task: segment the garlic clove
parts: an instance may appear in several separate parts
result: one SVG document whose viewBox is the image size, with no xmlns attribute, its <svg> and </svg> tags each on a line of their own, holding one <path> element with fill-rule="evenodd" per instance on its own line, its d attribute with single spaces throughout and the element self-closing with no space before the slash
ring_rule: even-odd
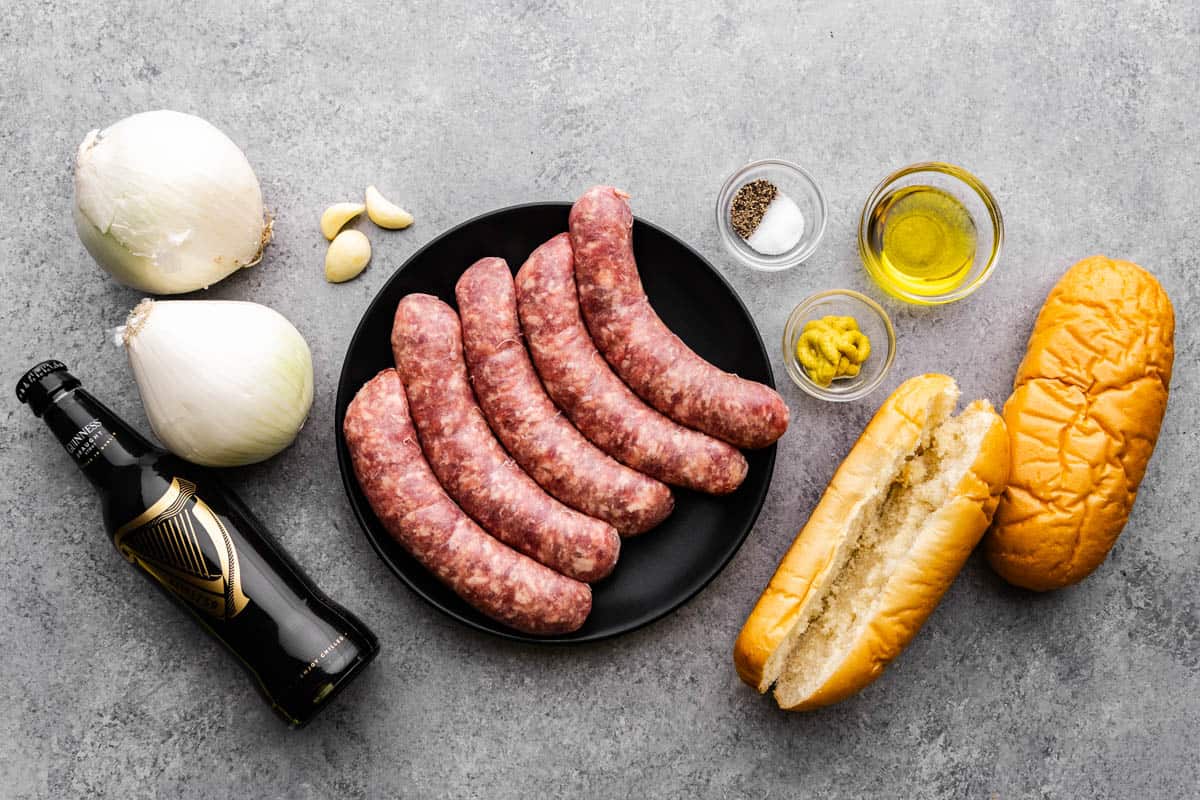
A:
<svg viewBox="0 0 1200 800">
<path fill-rule="evenodd" d="M 347 230 L 340 233 L 334 238 L 327 251 L 325 261 L 325 275 L 328 282 L 339 283 L 353 279 L 365 269 L 371 257 L 371 249 L 369 240 L 362 232 L 355 230 Z"/>
<path fill-rule="evenodd" d="M 366 206 L 360 203 L 342 202 L 330 206 L 323 213 L 320 220 L 320 230 L 327 240 L 333 240 L 344 225 L 364 211 Z"/>
<path fill-rule="evenodd" d="M 365 203 L 367 215 L 377 226 L 387 229 L 402 229 L 411 225 L 414 220 L 412 214 L 388 200 L 372 185 L 367 187 L 365 195 Z"/>
</svg>

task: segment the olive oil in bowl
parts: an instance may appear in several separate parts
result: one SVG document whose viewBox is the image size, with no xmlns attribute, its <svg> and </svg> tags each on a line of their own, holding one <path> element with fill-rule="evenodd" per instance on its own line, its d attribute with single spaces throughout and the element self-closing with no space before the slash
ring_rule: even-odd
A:
<svg viewBox="0 0 1200 800">
<path fill-rule="evenodd" d="M 884 291 L 898 299 L 917 305 L 937 305 L 959 301 L 976 291 L 988 280 L 998 261 L 1004 238 L 1002 218 L 994 197 L 984 184 L 963 168 L 943 162 L 922 162 L 901 168 L 883 179 L 867 198 L 859 221 L 858 248 L 866 271 Z"/>
<path fill-rule="evenodd" d="M 976 254 L 977 234 L 974 220 L 965 205 L 951 193 L 930 185 L 908 185 L 896 189 L 881 198 L 870 214 L 867 227 L 867 244 L 878 263 L 881 282 L 908 293 L 923 296 L 943 295 L 959 287 L 970 273 Z"/>
</svg>

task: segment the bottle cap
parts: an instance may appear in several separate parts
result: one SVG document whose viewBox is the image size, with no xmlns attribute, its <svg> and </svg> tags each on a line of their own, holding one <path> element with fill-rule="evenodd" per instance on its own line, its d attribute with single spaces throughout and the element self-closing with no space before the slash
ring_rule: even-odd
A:
<svg viewBox="0 0 1200 800">
<path fill-rule="evenodd" d="M 16 385 L 16 396 L 20 402 L 29 404 L 34 414 L 40 417 L 56 395 L 63 391 L 80 386 L 80 382 L 67 371 L 67 367 L 60 361 L 52 359 L 41 362 L 25 373 Z"/>
</svg>

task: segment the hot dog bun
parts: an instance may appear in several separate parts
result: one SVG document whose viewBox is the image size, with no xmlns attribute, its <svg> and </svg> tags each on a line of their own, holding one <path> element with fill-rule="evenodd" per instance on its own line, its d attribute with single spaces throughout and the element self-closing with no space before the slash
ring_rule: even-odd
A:
<svg viewBox="0 0 1200 800">
<path fill-rule="evenodd" d="M 748 618 L 734 646 L 735 665 L 742 680 L 763 693 L 774 684 L 776 701 L 787 710 L 811 709 L 845 699 L 873 681 L 906 646 L 935 607 L 988 526 L 1004 486 L 1009 465 L 1007 437 L 1002 419 L 986 401 L 974 401 L 958 417 L 952 417 L 960 392 L 949 376 L 930 374 L 907 380 L 885 401 L 837 472 Z"/>
<path fill-rule="evenodd" d="M 984 547 L 995 571 L 1013 584 L 1042 592 L 1080 581 L 1103 562 L 1127 520 L 1156 441 L 1165 410 L 1173 362 L 1174 315 L 1170 299 L 1154 277 L 1133 263 L 1094 256 L 1071 266 L 1050 293 L 1038 317 L 1004 411 L 1011 442 L 1013 464 L 1009 484 Z"/>
</svg>

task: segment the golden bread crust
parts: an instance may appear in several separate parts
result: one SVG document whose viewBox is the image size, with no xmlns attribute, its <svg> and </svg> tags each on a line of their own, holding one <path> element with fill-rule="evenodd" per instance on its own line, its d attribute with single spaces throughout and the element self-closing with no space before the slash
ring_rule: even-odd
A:
<svg viewBox="0 0 1200 800">
<path fill-rule="evenodd" d="M 1004 411 L 1012 454 L 1011 479 L 984 544 L 988 559 L 997 572 L 1012 584 L 1040 591 L 1064 587 L 1082 579 L 1103 562 L 1127 520 L 1159 432 L 1166 405 L 1173 362 L 1174 315 L 1169 297 L 1155 278 L 1134 263 L 1093 256 L 1071 266 L 1050 293 L 1038 317 Z"/>
<path fill-rule="evenodd" d="M 856 693 L 879 677 L 887 665 L 910 643 L 953 582 L 990 523 L 1006 483 L 1009 466 L 1008 437 L 1003 421 L 986 400 L 976 400 L 966 410 L 989 413 L 993 419 L 984 436 L 976 457 L 952 492 L 950 501 L 933 515 L 898 569 L 885 585 L 877 612 L 840 661 L 840 665 L 820 687 L 798 702 L 786 704 L 776 689 L 781 707 L 790 710 L 810 710 L 840 701 Z"/>
<path fill-rule="evenodd" d="M 944 375 L 929 374 L 907 380 L 883 403 L 837 471 L 806 524 L 796 537 L 745 623 L 734 645 L 734 662 L 740 678 L 761 693 L 768 689 L 778 674 L 766 674 L 767 661 L 787 637 L 801 615 L 810 590 L 824 579 L 828 570 L 835 569 L 835 556 L 841 537 L 836 535 L 856 507 L 867 500 L 882 471 L 892 469 L 899 453 L 912 452 L 918 446 L 933 399 L 939 394 L 957 391 L 953 379 Z"/>
</svg>

